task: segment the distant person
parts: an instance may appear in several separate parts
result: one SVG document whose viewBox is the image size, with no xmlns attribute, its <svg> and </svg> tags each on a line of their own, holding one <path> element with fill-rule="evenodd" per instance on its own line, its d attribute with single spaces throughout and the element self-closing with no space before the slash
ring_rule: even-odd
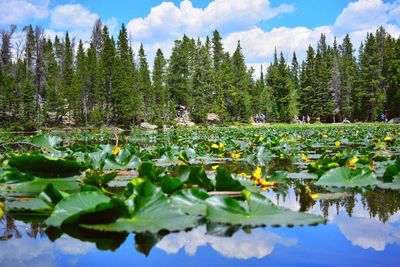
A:
<svg viewBox="0 0 400 267">
<path fill-rule="evenodd" d="M 385 115 L 383 112 L 380 116 L 381 123 L 382 122 L 386 121 L 385 120 Z"/>
<path fill-rule="evenodd" d="M 386 123 L 389 119 L 389 115 L 387 111 L 386 111 L 384 115 L 385 115 L 385 121 Z"/>
<path fill-rule="evenodd" d="M 306 123 L 309 124 L 311 120 L 309 115 L 307 115 L 306 118 Z"/>
</svg>

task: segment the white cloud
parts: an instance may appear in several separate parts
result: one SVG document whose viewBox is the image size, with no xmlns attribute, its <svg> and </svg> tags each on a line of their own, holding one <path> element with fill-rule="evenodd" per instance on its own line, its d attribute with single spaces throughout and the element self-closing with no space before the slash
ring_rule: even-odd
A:
<svg viewBox="0 0 400 267">
<path fill-rule="evenodd" d="M 389 23 L 394 20 L 397 20 L 397 23 L 400 23 L 400 1 L 396 0 L 396 1 L 392 3 L 384 2 L 381 0 L 358 0 L 358 1 L 349 3 L 349 4 L 341 13 L 337 18 L 333 27 L 334 32 L 337 34 L 346 34 L 347 32 L 360 31 L 368 29 L 374 29 L 382 25 L 390 24 Z"/>
<path fill-rule="evenodd" d="M 386 245 L 393 244 L 400 245 L 400 229 L 394 225 L 390 223 L 383 223 L 376 219 L 370 218 L 353 217 L 349 220 L 348 218 L 344 218 L 344 216 L 337 216 L 335 221 L 343 235 L 349 240 L 351 241 L 353 245 L 359 246 L 365 249 L 371 248 L 377 251 L 383 251 Z"/>
<path fill-rule="evenodd" d="M 263 20 L 267 20 L 282 13 L 291 12 L 295 9 L 290 5 L 282 5 L 275 8 L 271 8 L 269 0 L 256 0 L 252 1 L 242 0 L 214 0 L 205 9 L 193 7 L 192 2 L 188 0 L 181 1 L 179 8 L 171 2 L 164 2 L 158 6 L 152 8 L 150 13 L 144 18 L 137 18 L 133 19 L 128 23 L 127 27 L 133 37 L 148 41 L 152 41 L 164 39 L 174 39 L 179 38 L 184 34 L 200 36 L 211 33 L 214 29 L 218 29 L 221 33 L 237 30 L 243 30 L 248 28 Z"/>
<path fill-rule="evenodd" d="M 50 2 L 49 0 L 0 0 L 0 24 L 16 24 L 25 23 L 32 19 L 36 20 L 39 19 L 43 19 L 47 17 L 49 13 L 48 7 Z"/>
<path fill-rule="evenodd" d="M 228 258 L 243 259 L 257 258 L 260 259 L 272 253 L 272 252 L 277 244 L 288 246 L 294 246 L 299 242 L 295 239 L 289 238 L 284 238 L 274 233 L 268 232 L 261 228 L 253 229 L 251 234 L 248 234 L 242 231 L 237 232 L 231 237 L 223 237 L 208 235 L 206 233 L 206 228 L 204 226 L 194 229 L 189 232 L 182 232 L 170 234 L 162 239 L 156 246 L 157 247 L 171 254 L 178 253 L 180 249 L 184 248 L 186 254 L 191 256 L 195 255 L 198 248 L 207 245 L 211 247 L 222 255 Z"/>
<path fill-rule="evenodd" d="M 256 27 L 251 30 L 231 33 L 223 40 L 225 47 L 228 51 L 233 52 L 236 48 L 238 39 L 240 40 L 243 52 L 248 62 L 269 62 L 272 60 L 275 48 L 276 48 L 278 52 L 283 51 L 284 56 L 290 61 L 294 50 L 298 51 L 298 55 L 305 52 L 309 44 L 315 44 L 320 37 L 321 33 L 326 34 L 328 41 L 333 41 L 333 36 L 329 27 L 321 27 L 314 29 L 309 29 L 305 27 L 301 27 L 289 28 L 285 27 L 275 28 L 268 32 L 265 31 L 260 28 Z"/>
<path fill-rule="evenodd" d="M 52 10 L 51 15 L 51 20 L 50 18 L 52 28 L 62 30 L 66 30 L 85 29 L 93 27 L 95 21 L 100 17 L 96 13 L 92 13 L 86 8 L 79 4 L 69 4 L 65 5 L 61 5 L 57 6 Z"/>
</svg>

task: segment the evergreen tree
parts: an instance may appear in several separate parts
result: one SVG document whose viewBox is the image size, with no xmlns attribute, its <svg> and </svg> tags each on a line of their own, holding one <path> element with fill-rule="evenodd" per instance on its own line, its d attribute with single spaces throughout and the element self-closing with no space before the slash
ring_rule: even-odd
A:
<svg viewBox="0 0 400 267">
<path fill-rule="evenodd" d="M 166 65 L 167 63 L 161 50 L 162 49 L 158 49 L 154 60 L 153 73 L 152 71 L 153 91 L 157 99 L 157 103 L 154 107 L 154 123 L 161 124 L 166 121 L 170 121 L 170 103 L 169 99 L 170 97 L 167 92 L 166 87 Z"/>
<path fill-rule="evenodd" d="M 153 121 L 157 119 L 156 114 L 157 105 L 158 105 L 157 97 L 153 89 L 150 78 L 150 72 L 143 46 L 141 43 L 138 55 L 139 57 L 139 70 L 138 68 L 139 76 L 139 90 L 143 96 L 144 104 L 144 112 L 145 116 L 148 120 Z"/>
</svg>

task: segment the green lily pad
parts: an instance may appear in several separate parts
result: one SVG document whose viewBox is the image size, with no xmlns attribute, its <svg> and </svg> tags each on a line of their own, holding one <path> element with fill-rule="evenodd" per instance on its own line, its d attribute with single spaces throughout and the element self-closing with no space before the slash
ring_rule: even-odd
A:
<svg viewBox="0 0 400 267">
<path fill-rule="evenodd" d="M 195 188 L 190 189 L 184 189 L 177 191 L 173 194 L 172 194 L 170 198 L 172 202 L 172 204 L 183 211 L 188 214 L 195 215 L 199 215 L 206 216 L 206 208 L 207 206 L 205 200 L 210 196 L 205 192 Z"/>
<path fill-rule="evenodd" d="M 43 155 L 34 154 L 28 155 L 16 156 L 10 158 L 8 164 L 12 167 L 18 169 L 18 170 L 38 177 L 45 178 L 55 178 L 68 177 L 80 174 L 80 172 L 86 169 L 86 167 L 74 161 L 68 160 L 58 159 L 54 159 L 47 157 Z"/>
<path fill-rule="evenodd" d="M 90 192 L 82 192 L 70 195 L 69 197 L 65 198 L 58 203 L 55 207 L 53 212 L 50 217 L 46 220 L 46 224 L 57 227 L 60 227 L 63 223 L 72 218 L 87 212 L 94 211 L 97 205 L 104 203 L 109 202 L 109 197 L 99 192 L 94 191 Z"/>
<path fill-rule="evenodd" d="M 133 216 L 130 218 L 121 218 L 111 224 L 83 225 L 82 226 L 90 229 L 104 231 L 115 231 L 119 232 L 123 231 L 130 232 L 157 232 L 163 229 L 172 231 L 195 227 L 197 224 L 197 217 L 188 215 L 171 203 L 171 202 L 160 189 L 147 181 L 140 184 L 135 188 L 138 194 L 134 200 L 134 207 Z"/>
<path fill-rule="evenodd" d="M 231 173 L 227 170 L 224 168 L 219 168 L 217 169 L 216 180 L 216 190 L 219 191 L 241 191 L 246 188 L 237 180 L 233 179 Z"/>
<path fill-rule="evenodd" d="M 325 219 L 320 216 L 299 212 L 295 212 L 285 208 L 277 206 L 264 196 L 260 194 L 247 191 L 243 191 L 245 202 L 234 199 L 230 197 L 225 197 L 217 196 L 211 197 L 206 200 L 207 206 L 207 211 L 206 218 L 210 221 L 216 223 L 222 223 L 246 225 L 253 226 L 288 225 L 307 225 L 311 224 L 324 223 Z"/>
<path fill-rule="evenodd" d="M 34 137 L 31 141 L 31 143 L 44 148 L 52 152 L 56 152 L 58 151 L 56 147 L 62 142 L 62 138 L 57 136 L 53 136 L 42 135 Z"/>
<path fill-rule="evenodd" d="M 349 168 L 345 167 L 340 167 L 329 170 L 316 182 L 316 185 L 324 186 L 341 187 L 353 188 L 358 187 L 370 186 L 377 185 L 381 183 L 377 178 L 373 172 L 369 170 L 360 169 L 352 172 Z"/>
</svg>

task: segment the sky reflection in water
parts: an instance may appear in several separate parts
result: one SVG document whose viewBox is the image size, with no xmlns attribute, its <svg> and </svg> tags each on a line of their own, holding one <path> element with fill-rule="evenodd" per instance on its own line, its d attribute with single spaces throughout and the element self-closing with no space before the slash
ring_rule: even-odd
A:
<svg viewBox="0 0 400 267">
<path fill-rule="evenodd" d="M 21 233 L 21 238 L 13 238 L 0 242 L 0 266 L 7 267 L 42 266 L 46 267 L 59 266 L 220 266 L 383 266 L 400 266 L 400 213 L 390 205 L 390 198 L 378 206 L 374 205 L 374 199 L 378 196 L 382 197 L 382 191 L 368 196 L 357 195 L 351 200 L 317 202 L 307 212 L 327 216 L 329 222 L 325 225 L 298 227 L 272 227 L 251 229 L 251 233 L 246 233 L 243 229 L 239 229 L 230 237 L 207 234 L 207 227 L 201 226 L 188 232 L 170 233 L 157 242 L 147 257 L 135 249 L 135 239 L 132 233 L 115 252 L 98 250 L 95 244 L 77 240 L 65 234 L 52 243 L 46 236 L 37 235 L 36 239 L 29 236 L 30 225 L 16 221 L 16 228 Z M 292 188 L 285 198 L 279 197 L 279 205 L 298 211 L 301 207 Z M 275 193 L 266 193 L 273 201 L 278 202 Z M 0 228 L 0 234 L 4 233 L 5 227 L 4 221 Z M 390 197 L 387 193 L 385 197 Z"/>
</svg>

